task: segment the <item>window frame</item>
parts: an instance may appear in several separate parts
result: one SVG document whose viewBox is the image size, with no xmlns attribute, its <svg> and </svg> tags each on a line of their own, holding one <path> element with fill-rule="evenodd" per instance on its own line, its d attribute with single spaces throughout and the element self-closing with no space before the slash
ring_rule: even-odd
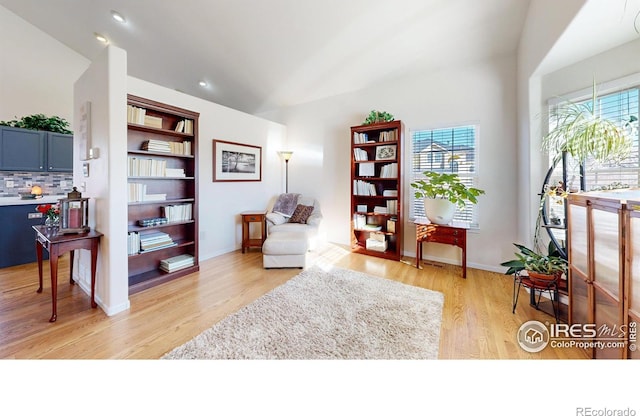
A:
<svg viewBox="0 0 640 416">
<path fill-rule="evenodd" d="M 423 179 L 424 175 L 414 174 L 414 134 L 417 132 L 429 132 L 443 130 L 453 130 L 463 128 L 473 128 L 474 132 L 473 143 L 473 169 L 472 173 L 465 173 L 460 175 L 461 179 L 467 178 L 471 178 L 471 186 L 478 187 L 480 175 L 479 157 L 480 153 L 480 148 L 481 126 L 479 120 L 472 120 L 454 123 L 444 124 L 433 126 L 408 129 L 409 137 L 407 141 L 408 153 L 410 160 L 406 165 L 406 175 L 409 179 L 408 184 L 409 206 L 409 213 L 408 217 L 410 221 L 423 220 L 427 218 L 416 215 L 416 205 L 423 202 L 415 199 L 415 190 L 409 185 L 418 179 Z M 478 231 L 480 227 L 479 208 L 480 200 L 477 204 L 469 204 L 471 212 L 471 218 L 469 221 L 463 220 L 462 221 L 454 217 L 453 225 L 466 227 L 469 231 Z M 457 216 L 459 211 L 457 207 L 456 214 Z M 446 170 L 446 172 L 452 172 L 452 170 Z"/>
</svg>

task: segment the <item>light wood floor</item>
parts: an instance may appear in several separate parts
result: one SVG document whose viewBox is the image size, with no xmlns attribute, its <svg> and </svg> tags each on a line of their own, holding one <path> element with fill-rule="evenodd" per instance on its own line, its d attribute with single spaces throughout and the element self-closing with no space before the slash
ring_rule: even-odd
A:
<svg viewBox="0 0 640 416">
<path fill-rule="evenodd" d="M 131 296 L 131 309 L 108 318 L 100 308 L 91 309 L 89 297 L 76 285 L 71 287 L 65 278 L 60 278 L 58 293 L 58 320 L 54 323 L 47 322 L 51 312 L 50 287 L 46 278 L 43 294 L 37 294 L 37 263 L 0 269 L 0 358 L 35 359 L 156 359 L 299 273 L 299 269 L 263 270 L 261 252 L 253 250 L 248 253 L 234 252 L 201 262 L 200 272 Z M 350 253 L 345 247 L 329 244 L 313 253 L 313 261 L 351 269 L 444 293 L 445 298 L 439 355 L 440 359 L 564 359 L 587 358 L 581 350 L 547 348 L 542 352 L 533 354 L 523 351 L 516 341 L 516 333 L 521 324 L 529 320 L 550 321 L 551 317 L 529 306 L 527 294 L 523 291 L 515 314 L 511 313 L 513 284 L 510 276 L 468 268 L 466 280 L 461 278 L 461 267 L 426 265 L 420 271 L 414 267 L 414 259 L 409 258 L 396 262 Z M 68 276 L 68 255 L 64 255 L 59 266 L 59 275 Z M 46 262 L 44 272 L 47 278 L 49 270 Z"/>
</svg>

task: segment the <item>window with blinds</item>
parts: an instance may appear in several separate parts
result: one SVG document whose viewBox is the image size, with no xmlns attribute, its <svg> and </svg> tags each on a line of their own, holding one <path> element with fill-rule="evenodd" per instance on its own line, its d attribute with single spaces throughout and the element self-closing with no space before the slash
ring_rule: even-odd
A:
<svg viewBox="0 0 640 416">
<path fill-rule="evenodd" d="M 623 185 L 636 186 L 640 185 L 640 159 L 638 129 L 640 91 L 639 87 L 627 89 L 607 94 L 597 97 L 597 108 L 599 116 L 610 120 L 630 132 L 633 144 L 630 156 L 621 163 L 599 164 L 592 160 L 585 160 L 585 190 L 601 189 L 614 186 L 619 183 Z M 592 98 L 575 102 L 584 105 L 591 109 L 593 108 Z M 553 129 L 554 125 L 553 116 L 549 121 L 549 130 Z M 578 165 L 577 161 L 571 161 L 572 165 Z M 573 167 L 569 166 L 573 172 L 578 171 Z M 555 155 L 549 155 L 551 161 Z M 574 176 L 579 175 L 577 172 Z"/>
<path fill-rule="evenodd" d="M 476 143 L 477 139 L 477 126 L 471 125 L 429 130 L 418 130 L 412 132 L 411 171 L 411 181 L 425 178 L 422 172 L 429 171 L 452 173 L 457 173 L 464 185 L 477 187 Z M 477 213 L 477 205 L 467 204 L 464 209 L 458 209 L 453 221 L 465 223 L 471 228 L 478 228 Z M 414 218 L 425 218 L 424 208 L 422 199 L 416 199 L 411 187 L 411 200 L 412 214 Z"/>
</svg>

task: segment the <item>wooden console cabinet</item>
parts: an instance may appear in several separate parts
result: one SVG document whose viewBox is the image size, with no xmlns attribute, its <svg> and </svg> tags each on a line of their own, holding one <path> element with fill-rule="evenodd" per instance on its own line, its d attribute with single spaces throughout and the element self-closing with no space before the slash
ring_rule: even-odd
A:
<svg viewBox="0 0 640 416">
<path fill-rule="evenodd" d="M 603 191 L 568 195 L 568 245 L 569 267 L 569 323 L 574 324 L 593 324 L 598 334 L 596 338 L 611 341 L 628 341 L 628 346 L 621 348 L 592 348 L 588 351 L 593 358 L 638 358 L 638 353 L 630 345 L 635 343 L 633 338 L 635 329 L 640 321 L 640 245 L 640 201 L 640 191 Z"/>
</svg>

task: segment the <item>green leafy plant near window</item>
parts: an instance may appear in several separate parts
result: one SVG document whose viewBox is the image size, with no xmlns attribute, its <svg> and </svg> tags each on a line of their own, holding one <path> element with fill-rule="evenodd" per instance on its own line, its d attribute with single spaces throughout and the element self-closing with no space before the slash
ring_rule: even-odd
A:
<svg viewBox="0 0 640 416">
<path fill-rule="evenodd" d="M 383 122 L 387 122 L 394 121 L 394 117 L 392 114 L 382 111 L 384 112 L 382 112 L 374 110 L 370 112 L 370 113 L 367 117 L 363 123 L 363 125 L 367 125 L 375 123 Z"/>
<path fill-rule="evenodd" d="M 7 121 L 0 121 L 0 125 L 19 128 L 23 128 L 33 130 L 39 130 L 67 134 L 74 134 L 69 128 L 69 122 L 62 118 L 57 116 L 48 117 L 41 113 L 22 117 L 23 118 Z"/>
<path fill-rule="evenodd" d="M 415 198 L 422 198 L 445 199 L 456 205 L 462 210 L 467 202 L 474 204 L 478 203 L 477 197 L 485 193 L 485 191 L 477 188 L 469 187 L 462 183 L 458 175 L 454 173 L 440 173 L 432 171 L 422 172 L 429 180 L 417 180 L 410 184 L 415 190 Z"/>
</svg>

